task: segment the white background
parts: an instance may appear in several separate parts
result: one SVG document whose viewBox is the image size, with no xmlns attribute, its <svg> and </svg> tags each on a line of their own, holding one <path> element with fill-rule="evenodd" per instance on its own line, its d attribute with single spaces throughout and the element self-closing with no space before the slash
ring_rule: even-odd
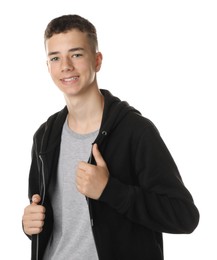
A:
<svg viewBox="0 0 217 260">
<path fill-rule="evenodd" d="M 102 69 L 98 74 L 99 87 L 108 89 L 114 94 L 127 101 L 155 123 L 174 158 L 178 166 L 185 184 L 192 194 L 202 217 L 198 227 L 191 235 L 164 235 L 165 260 L 217 259 L 216 247 L 217 217 L 216 170 L 217 130 L 216 115 L 217 107 L 216 103 L 217 39 L 217 9 L 214 1 L 206 0 L 170 0 L 134 1 L 60 0 L 31 1 L 27 0 L 9 0 L 0 2 L 0 29 L 1 37 L 0 44 L 1 56 L 0 71 L 1 75 L 0 114 L 1 125 L 0 144 L 1 175 L 0 188 L 1 208 L 0 221 L 1 242 L 0 259 L 13 260 L 30 260 L 30 242 L 22 232 L 21 221 L 24 207 L 28 204 L 27 191 L 32 136 L 38 126 L 51 114 L 62 108 L 65 103 L 62 95 L 52 82 L 46 68 L 43 41 L 44 28 L 51 19 L 62 14 L 77 13 L 89 19 L 97 27 L 100 49 L 104 56 Z"/>
</svg>

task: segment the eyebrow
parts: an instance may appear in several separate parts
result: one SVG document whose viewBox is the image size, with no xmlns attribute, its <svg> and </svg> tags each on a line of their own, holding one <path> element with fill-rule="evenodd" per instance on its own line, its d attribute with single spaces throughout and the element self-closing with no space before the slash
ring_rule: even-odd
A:
<svg viewBox="0 0 217 260">
<path fill-rule="evenodd" d="M 77 48 L 72 48 L 67 51 L 69 52 L 71 52 L 82 51 L 80 50 L 84 51 L 84 48 L 80 47 L 75 47 Z M 54 52 L 50 52 L 49 51 L 48 56 L 60 54 L 60 52 L 56 51 Z"/>
</svg>

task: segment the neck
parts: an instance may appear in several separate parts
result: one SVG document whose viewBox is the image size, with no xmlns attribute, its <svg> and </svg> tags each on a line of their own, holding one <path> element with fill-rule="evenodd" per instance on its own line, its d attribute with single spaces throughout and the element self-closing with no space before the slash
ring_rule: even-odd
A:
<svg viewBox="0 0 217 260">
<path fill-rule="evenodd" d="M 104 104 L 104 100 L 103 96 L 97 88 L 95 91 L 90 92 L 86 95 L 81 97 L 75 98 L 70 98 L 72 99 L 67 98 L 66 101 L 69 113 L 68 114 L 68 119 L 67 117 L 69 127 L 75 132 L 82 134 L 90 133 L 99 129 L 101 124 Z"/>
</svg>

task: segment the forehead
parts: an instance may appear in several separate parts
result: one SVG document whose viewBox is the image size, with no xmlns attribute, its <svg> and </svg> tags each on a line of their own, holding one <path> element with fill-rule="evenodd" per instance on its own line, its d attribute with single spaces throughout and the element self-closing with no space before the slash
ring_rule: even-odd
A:
<svg viewBox="0 0 217 260">
<path fill-rule="evenodd" d="M 47 39 L 45 43 L 46 50 L 47 52 L 51 52 L 58 51 L 58 52 L 65 51 L 72 48 L 79 48 L 88 49 L 90 46 L 88 39 L 87 33 L 85 33 L 75 29 L 62 33 L 58 34 L 54 34 L 51 38 Z"/>
</svg>

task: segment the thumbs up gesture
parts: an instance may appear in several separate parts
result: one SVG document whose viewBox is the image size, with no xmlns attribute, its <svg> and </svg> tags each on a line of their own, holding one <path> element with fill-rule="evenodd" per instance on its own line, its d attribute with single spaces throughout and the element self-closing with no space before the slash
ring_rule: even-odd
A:
<svg viewBox="0 0 217 260">
<path fill-rule="evenodd" d="M 101 195 L 108 181 L 109 176 L 109 172 L 106 163 L 103 158 L 98 148 L 97 144 L 94 144 L 92 150 L 96 163 L 96 165 L 94 165 L 84 162 L 83 161 L 79 162 L 76 173 L 76 186 L 79 192 L 88 197 L 97 200 Z"/>
</svg>

